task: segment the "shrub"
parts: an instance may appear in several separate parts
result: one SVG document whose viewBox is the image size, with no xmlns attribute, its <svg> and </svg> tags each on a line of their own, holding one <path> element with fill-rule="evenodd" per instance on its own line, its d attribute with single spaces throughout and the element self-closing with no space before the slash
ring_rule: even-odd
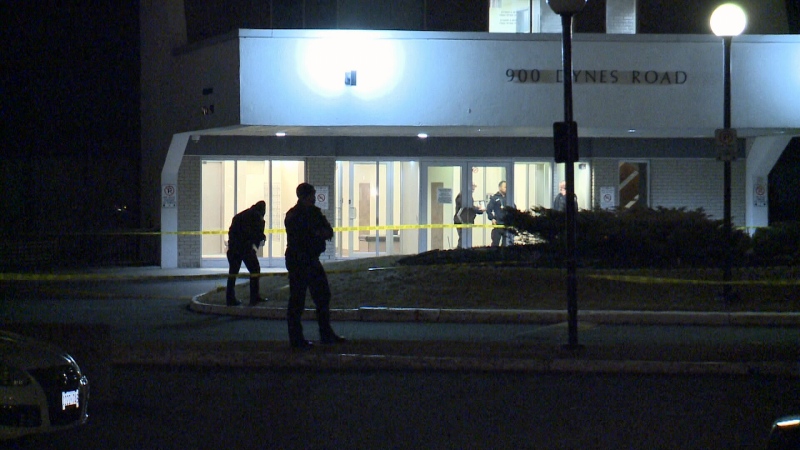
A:
<svg viewBox="0 0 800 450">
<path fill-rule="evenodd" d="M 726 240 L 722 220 L 711 220 L 702 209 L 687 211 L 683 208 L 647 208 L 639 207 L 625 210 L 585 210 L 578 212 L 576 220 L 576 251 L 580 265 L 598 267 L 696 267 L 721 265 L 725 256 Z M 565 213 L 537 207 L 525 212 L 509 209 L 509 224 L 524 243 L 534 243 L 543 254 L 563 253 L 566 237 L 566 220 Z M 751 243 L 748 235 L 740 230 L 734 230 L 732 238 L 734 264 L 742 265 L 747 262 L 745 256 L 749 250 Z"/>
<path fill-rule="evenodd" d="M 770 226 L 756 229 L 752 239 L 753 243 L 753 256 L 756 263 L 763 265 L 797 265 L 800 261 L 800 222 L 780 222 Z"/>
</svg>

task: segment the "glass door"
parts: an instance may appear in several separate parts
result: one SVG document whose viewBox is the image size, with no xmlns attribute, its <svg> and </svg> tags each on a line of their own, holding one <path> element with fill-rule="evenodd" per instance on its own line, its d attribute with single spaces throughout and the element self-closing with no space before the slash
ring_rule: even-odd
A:
<svg viewBox="0 0 800 450">
<path fill-rule="evenodd" d="M 462 187 L 463 173 L 466 169 L 461 165 L 456 165 L 445 163 L 425 162 L 420 165 L 420 210 L 419 214 L 421 227 L 419 235 L 419 251 L 440 250 L 452 249 L 456 247 L 458 237 L 454 222 L 454 216 L 457 211 L 455 204 L 455 197 Z"/>
<path fill-rule="evenodd" d="M 417 249 L 416 228 L 401 226 L 406 223 L 415 224 L 418 207 L 417 196 L 417 165 L 412 161 L 337 161 L 337 191 L 339 195 L 336 214 L 337 238 L 337 256 L 343 257 L 372 256 L 415 253 Z"/>
<path fill-rule="evenodd" d="M 591 195 L 591 171 L 588 162 L 576 162 L 574 165 L 574 191 L 577 198 L 577 202 L 579 209 L 591 209 L 592 202 Z M 556 193 L 558 188 L 558 184 L 565 179 L 565 171 L 563 162 L 556 165 L 556 180 L 554 180 L 554 186 Z"/>
<path fill-rule="evenodd" d="M 471 227 L 464 228 L 462 234 L 463 248 L 489 246 L 493 244 L 511 243 L 511 239 L 497 241 L 498 232 L 495 232 L 495 240 L 492 239 L 492 230 L 495 228 L 490 218 L 498 211 L 487 211 L 491 198 L 498 195 L 504 198 L 504 203 L 509 206 L 515 206 L 514 197 L 514 185 L 512 163 L 496 163 L 474 162 L 467 165 L 470 176 L 469 184 L 464 189 L 468 186 L 472 193 L 472 198 L 462 196 L 460 206 L 473 213 L 464 217 Z"/>
</svg>

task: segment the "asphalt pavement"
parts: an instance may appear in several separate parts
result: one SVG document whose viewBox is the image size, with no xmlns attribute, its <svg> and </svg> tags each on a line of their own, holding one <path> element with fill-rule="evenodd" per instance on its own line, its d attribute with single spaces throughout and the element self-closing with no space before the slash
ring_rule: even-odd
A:
<svg viewBox="0 0 800 450">
<path fill-rule="evenodd" d="M 95 269 L 71 275 L 73 279 L 55 277 L 35 284 L 54 291 L 70 290 L 70 303 L 55 295 L 28 302 L 22 294 L 3 307 L 3 323 L 85 322 L 107 326 L 111 341 L 112 364 L 122 364 L 304 367 L 318 369 L 393 369 L 679 374 L 755 374 L 800 377 L 800 313 L 710 313 L 688 312 L 578 311 L 578 346 L 568 346 L 567 311 L 386 308 L 333 309 L 334 329 L 349 339 L 344 345 L 318 345 L 309 351 L 291 350 L 286 337 L 285 306 L 268 301 L 257 306 L 230 307 L 213 302 L 209 294 L 225 287 L 225 269 L 162 269 L 155 267 Z M 303 318 L 307 339 L 318 340 L 313 310 L 309 309 Z M 3 279 L 5 283 L 26 284 L 32 281 Z"/>
</svg>

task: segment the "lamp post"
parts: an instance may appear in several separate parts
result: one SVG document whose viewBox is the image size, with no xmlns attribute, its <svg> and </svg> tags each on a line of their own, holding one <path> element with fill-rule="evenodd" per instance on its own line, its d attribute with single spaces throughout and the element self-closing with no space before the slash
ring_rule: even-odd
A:
<svg viewBox="0 0 800 450">
<path fill-rule="evenodd" d="M 557 14 L 561 16 L 562 24 L 562 55 L 564 98 L 564 122 L 555 122 L 554 127 L 555 159 L 556 163 L 565 163 L 566 207 L 566 233 L 567 237 L 566 250 L 567 282 L 568 342 L 568 348 L 578 348 L 577 321 L 577 289 L 576 224 L 576 214 L 577 208 L 574 187 L 574 164 L 578 159 L 578 147 L 577 124 L 573 120 L 572 97 L 572 17 L 582 10 L 588 0 L 548 0 L 549 7 Z"/>
<path fill-rule="evenodd" d="M 731 161 L 736 158 L 736 132 L 731 127 L 731 74 L 730 49 L 733 36 L 737 36 L 743 32 L 746 25 L 746 16 L 741 7 L 732 3 L 725 3 L 716 8 L 710 19 L 710 26 L 715 35 L 723 38 L 724 100 L 723 129 L 716 131 L 716 140 L 720 151 L 718 158 L 724 161 L 724 231 L 726 243 L 723 266 L 723 301 L 727 303 L 731 300 L 732 258 L 732 250 L 733 242 L 731 218 Z"/>
</svg>

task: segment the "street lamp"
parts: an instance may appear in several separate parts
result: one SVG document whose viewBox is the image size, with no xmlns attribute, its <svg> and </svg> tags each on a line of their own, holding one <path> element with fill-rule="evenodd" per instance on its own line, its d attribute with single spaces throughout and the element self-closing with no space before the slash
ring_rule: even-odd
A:
<svg viewBox="0 0 800 450">
<path fill-rule="evenodd" d="M 731 300 L 732 258 L 732 250 L 733 242 L 731 218 L 731 161 L 736 158 L 736 130 L 731 128 L 731 74 L 730 49 L 733 36 L 737 36 L 744 31 L 746 24 L 746 16 L 741 7 L 732 3 L 725 3 L 715 9 L 710 18 L 710 26 L 715 35 L 723 38 L 724 94 L 724 108 L 723 129 L 716 131 L 716 139 L 720 150 L 719 157 L 724 163 L 724 231 L 727 242 L 724 258 L 723 279 L 723 301 L 727 302 Z"/>
<path fill-rule="evenodd" d="M 572 98 L 572 57 L 571 53 L 572 29 L 572 17 L 582 10 L 588 0 L 548 0 L 548 4 L 555 13 L 561 16 L 562 22 L 562 55 L 564 98 L 564 122 L 555 122 L 554 127 L 555 159 L 556 163 L 565 163 L 566 207 L 566 230 L 567 234 L 566 253 L 567 277 L 568 348 L 578 348 L 577 323 L 577 289 L 576 224 L 576 214 L 577 208 L 574 187 L 574 164 L 578 159 L 578 145 L 577 124 L 573 121 Z"/>
</svg>

